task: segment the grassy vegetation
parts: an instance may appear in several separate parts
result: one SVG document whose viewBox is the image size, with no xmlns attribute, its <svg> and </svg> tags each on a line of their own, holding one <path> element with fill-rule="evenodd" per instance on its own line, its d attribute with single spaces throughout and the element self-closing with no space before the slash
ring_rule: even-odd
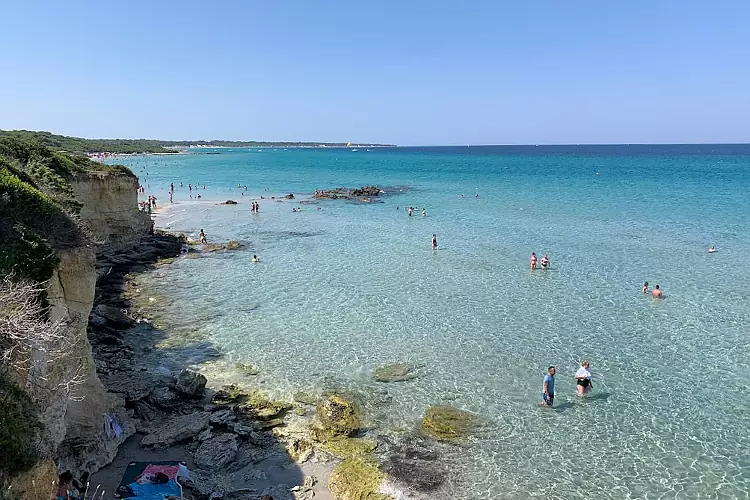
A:
<svg viewBox="0 0 750 500">
<path fill-rule="evenodd" d="M 88 139 L 56 135 L 49 132 L 20 130 L 4 131 L 0 130 L 0 138 L 7 137 L 39 143 L 54 150 L 77 154 L 100 152 L 105 152 L 125 154 L 138 153 L 172 153 L 174 147 L 185 147 L 191 145 L 195 145 L 211 147 L 310 147 L 322 145 L 329 147 L 345 147 L 347 143 L 333 143 L 286 141 L 277 142 L 255 141 L 196 140 L 168 141 L 144 139 Z M 379 144 L 355 144 L 352 146 L 384 146 Z"/>
<path fill-rule="evenodd" d="M 24 278 L 39 282 L 49 279 L 58 260 L 53 250 L 81 245 L 87 241 L 86 234 L 75 217 L 82 205 L 74 199 L 71 183 L 76 178 L 94 172 L 116 173 L 120 175 L 134 175 L 124 167 L 109 167 L 82 157 L 73 157 L 54 151 L 37 143 L 5 137 L 0 139 L 0 236 L 3 243 L 0 247 L 0 275 L 12 274 L 17 278 Z"/>
</svg>

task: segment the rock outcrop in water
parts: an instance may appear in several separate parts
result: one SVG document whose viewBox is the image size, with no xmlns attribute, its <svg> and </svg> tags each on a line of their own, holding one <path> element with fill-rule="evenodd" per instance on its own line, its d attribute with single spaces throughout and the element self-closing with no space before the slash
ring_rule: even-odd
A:
<svg viewBox="0 0 750 500">
<path fill-rule="evenodd" d="M 360 188 L 352 189 L 340 187 L 342 188 L 333 188 L 335 189 L 315 191 L 314 198 L 321 199 L 340 199 L 366 201 L 370 199 L 379 197 L 383 192 L 378 186 L 365 186 Z"/>
<path fill-rule="evenodd" d="M 473 433 L 477 427 L 479 422 L 477 416 L 471 413 L 448 406 L 436 405 L 428 408 L 422 421 L 421 428 L 424 433 L 428 436 L 435 439 L 452 443 L 461 443 Z"/>
</svg>

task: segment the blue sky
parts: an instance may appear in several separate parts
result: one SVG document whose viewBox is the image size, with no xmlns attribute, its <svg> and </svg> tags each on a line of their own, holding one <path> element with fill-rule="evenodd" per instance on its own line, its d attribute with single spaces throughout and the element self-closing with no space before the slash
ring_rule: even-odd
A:
<svg viewBox="0 0 750 500">
<path fill-rule="evenodd" d="M 403 145 L 480 144 L 750 142 L 750 1 L 604 1 L 446 2 L 440 1 L 318 2 L 69 1 L 3 1 L 0 17 L 0 129 L 24 128 L 87 137 L 142 137 L 166 139 L 221 139 L 389 142 Z"/>
</svg>

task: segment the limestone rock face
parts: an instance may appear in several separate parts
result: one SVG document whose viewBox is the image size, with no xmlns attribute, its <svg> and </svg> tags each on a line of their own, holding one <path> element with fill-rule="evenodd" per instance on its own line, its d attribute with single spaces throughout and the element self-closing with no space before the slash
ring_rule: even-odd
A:
<svg viewBox="0 0 750 500">
<path fill-rule="evenodd" d="M 58 253 L 60 262 L 49 284 L 47 292 L 51 307 L 50 316 L 51 320 L 66 319 L 71 321 L 71 326 L 67 333 L 69 342 L 76 347 L 71 356 L 49 366 L 44 382 L 33 381 L 32 385 L 59 388 L 40 394 L 45 408 L 40 419 L 45 429 L 44 438 L 50 452 L 57 455 L 59 466 L 72 471 L 93 471 L 109 463 L 114 458 L 117 448 L 124 440 L 135 432 L 135 425 L 124 410 L 124 402 L 114 395 L 108 393 L 97 376 L 86 331 L 87 320 L 93 304 L 96 278 L 94 268 L 94 251 L 89 248 L 75 248 Z M 121 431 L 119 436 L 107 435 L 104 424 L 104 414 L 115 416 Z M 71 386 L 69 391 L 61 390 L 59 386 L 74 378 L 77 384 Z"/>
<path fill-rule="evenodd" d="M 199 373 L 189 369 L 183 369 L 178 375 L 175 387 L 176 390 L 185 395 L 192 398 L 198 398 L 203 397 L 207 380 L 205 376 Z"/>
<path fill-rule="evenodd" d="M 162 425 L 151 430 L 150 434 L 144 437 L 140 444 L 143 446 L 162 446 L 167 447 L 180 442 L 191 440 L 208 427 L 211 415 L 209 412 L 198 412 L 191 414 L 178 416 L 173 418 Z"/>
<path fill-rule="evenodd" d="M 219 470 L 229 463 L 235 460 L 239 447 L 239 438 L 234 434 L 227 433 L 218 435 L 201 443 L 194 455 L 194 462 L 198 467 L 209 470 Z"/>
<path fill-rule="evenodd" d="M 76 200 L 82 203 L 80 214 L 82 220 L 92 232 L 99 243 L 103 244 L 110 248 L 117 248 L 133 246 L 149 233 L 151 226 L 150 217 L 137 209 L 137 197 L 138 179 L 124 174 L 102 172 L 98 172 L 72 182 L 72 187 Z"/>
</svg>

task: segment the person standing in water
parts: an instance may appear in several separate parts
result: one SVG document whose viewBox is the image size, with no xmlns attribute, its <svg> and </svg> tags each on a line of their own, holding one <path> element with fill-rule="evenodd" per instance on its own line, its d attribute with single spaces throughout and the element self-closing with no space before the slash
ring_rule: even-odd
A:
<svg viewBox="0 0 750 500">
<path fill-rule="evenodd" d="M 438 246 L 436 235 L 437 234 L 433 234 L 432 237 L 432 248 L 433 250 L 437 250 Z"/>
<path fill-rule="evenodd" d="M 652 292 L 653 299 L 654 298 L 660 299 L 664 297 L 663 296 L 662 290 L 661 290 L 659 285 L 657 284 Z"/>
<path fill-rule="evenodd" d="M 543 400 L 543 405 L 552 406 L 554 401 L 555 367 L 549 365 L 548 372 L 544 377 L 543 382 L 543 392 L 542 396 Z"/>
<path fill-rule="evenodd" d="M 590 366 L 588 360 L 584 360 L 581 362 L 581 366 L 577 371 L 575 375 L 577 385 L 578 395 L 585 396 L 590 390 L 593 386 L 591 379 Z"/>
<path fill-rule="evenodd" d="M 532 254 L 530 260 L 530 268 L 531 270 L 535 270 L 537 266 L 537 257 L 535 252 L 532 252 Z"/>
<path fill-rule="evenodd" d="M 649 293 L 649 284 L 648 282 L 644 282 L 644 284 L 642 288 L 642 293 L 646 294 Z"/>
<path fill-rule="evenodd" d="M 207 244 L 207 240 L 203 229 L 200 229 L 199 240 L 201 244 Z"/>
<path fill-rule="evenodd" d="M 543 269 L 547 269 L 549 266 L 549 259 L 546 252 L 541 260 L 541 265 Z"/>
<path fill-rule="evenodd" d="M 422 213 L 422 217 L 426 217 L 426 208 L 423 208 Z"/>
</svg>

